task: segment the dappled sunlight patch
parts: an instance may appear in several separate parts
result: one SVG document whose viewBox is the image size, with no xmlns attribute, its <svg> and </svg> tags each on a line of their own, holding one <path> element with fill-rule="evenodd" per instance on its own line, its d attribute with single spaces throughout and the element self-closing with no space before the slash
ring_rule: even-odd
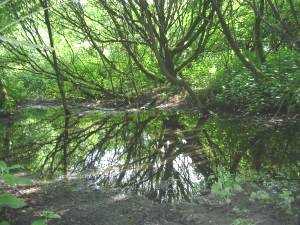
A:
<svg viewBox="0 0 300 225">
<path fill-rule="evenodd" d="M 123 193 L 119 193 L 119 194 L 113 196 L 109 199 L 113 202 L 117 202 L 124 201 L 129 199 L 129 196 L 128 195 Z"/>
<path fill-rule="evenodd" d="M 36 195 L 36 193 L 40 193 L 42 191 L 40 187 L 31 187 L 33 188 L 28 188 L 23 190 L 17 191 L 22 195 L 27 195 L 35 193 Z"/>
<path fill-rule="evenodd" d="M 70 209 L 65 209 L 57 211 L 59 215 L 63 216 L 64 215 L 68 213 L 69 211 L 70 213 Z"/>
</svg>

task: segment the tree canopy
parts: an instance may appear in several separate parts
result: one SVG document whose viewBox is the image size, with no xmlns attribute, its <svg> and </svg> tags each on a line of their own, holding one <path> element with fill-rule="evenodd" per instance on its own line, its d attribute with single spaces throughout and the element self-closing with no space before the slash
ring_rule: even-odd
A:
<svg viewBox="0 0 300 225">
<path fill-rule="evenodd" d="M 212 104 L 226 104 L 226 100 L 231 102 L 236 101 L 243 106 L 255 108 L 250 101 L 243 102 L 247 95 L 229 99 L 227 94 L 239 96 L 239 89 L 246 89 L 245 84 L 250 78 L 253 92 L 259 94 L 260 108 L 267 106 L 273 109 L 279 106 L 295 108 L 299 107 L 299 19 L 300 3 L 296 0 L 250 0 L 244 1 L 220 0 L 127 0 L 94 0 L 80 1 L 42 0 L 38 1 L 10 0 L 0 4 L 1 16 L 0 32 L 1 56 L 1 100 L 7 102 L 21 102 L 26 100 L 26 96 L 35 99 L 47 99 L 60 98 L 67 114 L 67 101 L 71 98 L 97 99 L 114 98 L 127 103 L 163 87 L 163 94 L 186 92 L 193 105 L 204 111 Z M 262 101 L 263 95 L 279 99 L 276 103 Z M 265 94 L 265 89 L 272 88 L 272 82 L 276 83 L 275 91 Z"/>
</svg>

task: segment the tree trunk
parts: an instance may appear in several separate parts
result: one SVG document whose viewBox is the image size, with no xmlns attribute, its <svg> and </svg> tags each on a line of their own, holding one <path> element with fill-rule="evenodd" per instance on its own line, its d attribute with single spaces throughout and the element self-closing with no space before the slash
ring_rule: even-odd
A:
<svg viewBox="0 0 300 225">
<path fill-rule="evenodd" d="M 253 77 L 257 80 L 260 80 L 263 76 L 262 72 L 245 56 L 243 54 L 238 45 L 236 41 L 232 35 L 228 25 L 225 20 L 224 16 L 221 10 L 221 6 L 218 2 L 218 0 L 212 0 L 213 7 L 216 12 L 224 34 L 228 42 L 235 54 L 245 67 L 252 72 Z"/>
<path fill-rule="evenodd" d="M 68 155 L 69 133 L 69 129 L 68 131 L 69 123 L 69 117 L 70 113 L 68 109 L 65 91 L 64 88 L 64 78 L 59 67 L 58 60 L 55 48 L 52 29 L 51 25 L 49 12 L 48 5 L 48 0 L 40 0 L 40 4 L 44 9 L 44 21 L 47 27 L 48 35 L 51 49 L 52 59 L 51 65 L 55 73 L 58 87 L 60 94 L 63 107 L 65 116 L 65 121 L 63 135 L 63 170 L 65 175 L 67 175 L 68 163 Z"/>
<path fill-rule="evenodd" d="M 67 114 L 64 119 L 65 121 L 64 125 L 63 142 L 63 169 L 64 175 L 67 175 L 68 169 L 68 153 L 69 137 L 69 126 L 70 118 Z"/>
<path fill-rule="evenodd" d="M 281 15 L 281 14 L 278 8 L 275 3 L 277 3 L 270 0 L 266 0 L 273 14 L 275 19 L 280 23 L 280 27 L 282 35 L 285 40 L 290 47 L 290 48 L 298 50 L 300 50 L 300 40 L 298 36 L 297 37 L 298 32 L 294 32 L 293 28 L 289 26 L 289 25 Z"/>
<path fill-rule="evenodd" d="M 194 105 L 200 109 L 203 113 L 207 113 L 208 110 L 207 110 L 206 106 L 202 103 L 200 99 L 195 93 L 192 89 L 190 84 L 185 80 L 176 74 L 175 69 L 175 67 L 172 61 L 174 59 L 169 59 L 165 60 L 166 57 L 163 58 L 158 52 L 155 52 L 156 58 L 160 67 L 161 72 L 167 79 L 171 84 L 183 89 L 184 90 L 188 93 L 190 97 L 193 104 Z"/>
<path fill-rule="evenodd" d="M 0 111 L 3 110 L 4 112 L 4 114 L 7 110 L 8 95 L 5 87 L 4 81 L 0 78 Z"/>
<path fill-rule="evenodd" d="M 261 29 L 261 26 L 264 13 L 265 4 L 264 0 L 260 0 L 259 5 L 259 6 L 254 9 L 255 13 L 255 17 L 254 34 L 254 47 L 256 55 L 259 60 L 260 63 L 264 63 L 266 59 L 266 57 L 263 48 Z"/>
<path fill-rule="evenodd" d="M 65 115 L 69 115 L 70 113 L 68 109 L 65 91 L 64 88 L 64 77 L 63 77 L 59 68 L 58 60 L 56 52 L 53 38 L 53 34 L 51 25 L 49 12 L 48 5 L 48 1 L 46 0 L 40 0 L 40 3 L 41 5 L 44 9 L 44 21 L 47 27 L 48 34 L 51 50 L 52 57 L 52 61 L 51 65 L 54 71 L 56 76 L 56 80 L 60 94 Z"/>
</svg>

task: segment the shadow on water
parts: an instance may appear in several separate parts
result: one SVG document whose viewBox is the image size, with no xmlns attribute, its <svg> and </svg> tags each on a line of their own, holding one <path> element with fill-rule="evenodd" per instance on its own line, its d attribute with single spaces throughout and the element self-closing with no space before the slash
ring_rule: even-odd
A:
<svg viewBox="0 0 300 225">
<path fill-rule="evenodd" d="M 203 118 L 200 113 L 190 112 L 155 111 L 143 112 L 96 113 L 82 113 L 65 118 L 58 108 L 51 109 L 23 109 L 17 119 L 1 121 L 0 126 L 0 160 L 5 160 L 12 163 L 18 163 L 45 176 L 59 176 L 65 174 L 84 177 L 96 188 L 104 186 L 115 186 L 145 195 L 152 199 L 169 202 L 180 199 L 189 200 L 195 186 L 209 181 L 210 175 L 216 175 L 219 167 L 223 168 L 232 173 L 242 173 L 246 171 L 258 171 L 266 173 L 274 177 L 280 174 L 287 179 L 299 179 L 300 153 L 300 121 L 281 123 L 260 122 L 246 118 L 225 118 L 215 117 Z"/>
</svg>

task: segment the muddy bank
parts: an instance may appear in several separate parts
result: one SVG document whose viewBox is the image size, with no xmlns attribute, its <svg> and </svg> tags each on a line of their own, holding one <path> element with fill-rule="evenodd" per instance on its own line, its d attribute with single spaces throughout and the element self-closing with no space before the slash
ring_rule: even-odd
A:
<svg viewBox="0 0 300 225">
<path fill-rule="evenodd" d="M 73 100 L 68 103 L 70 108 L 73 113 L 84 112 L 135 112 L 149 110 L 169 110 L 192 111 L 199 112 L 198 108 L 193 106 L 186 97 L 187 96 L 176 95 L 167 98 L 163 98 L 157 94 L 153 96 L 146 96 L 142 99 L 133 99 L 131 102 L 113 99 L 107 99 L 88 101 L 84 100 L 76 101 Z M 284 121 L 296 120 L 300 119 L 300 112 L 295 112 L 291 115 L 281 111 L 266 111 L 263 113 L 255 113 L 242 110 L 229 105 L 223 106 L 225 105 L 208 104 L 207 107 L 210 115 L 216 115 L 224 117 L 250 117 L 259 120 L 264 121 L 268 120 L 277 122 Z M 52 108 L 58 108 L 62 106 L 58 99 L 51 101 L 36 101 L 24 103 L 17 106 L 17 110 L 28 109 L 40 109 L 44 110 Z M 0 119 L 1 117 L 1 111 L 0 113 Z"/>
<path fill-rule="evenodd" d="M 289 215 L 271 204 L 265 204 L 258 202 L 250 202 L 249 199 L 250 192 L 245 191 L 234 196 L 228 201 L 218 201 L 209 195 L 195 197 L 191 202 L 179 202 L 170 204 L 164 203 L 160 204 L 133 193 L 125 193 L 121 189 L 109 188 L 101 188 L 97 190 L 93 190 L 86 185 L 83 180 L 73 180 L 71 181 L 62 181 L 44 185 L 36 185 L 31 187 L 15 189 L 16 194 L 25 199 L 28 204 L 26 208 L 19 210 L 9 210 L 5 216 L 15 225 L 24 225 L 31 224 L 32 220 L 40 219 L 35 215 L 44 210 L 51 210 L 56 212 L 61 215 L 61 219 L 50 221 L 49 224 L 66 225 L 163 225 L 200 225 L 204 224 L 221 225 L 241 224 L 250 225 L 270 225 L 299 224 L 295 215 Z"/>
</svg>

